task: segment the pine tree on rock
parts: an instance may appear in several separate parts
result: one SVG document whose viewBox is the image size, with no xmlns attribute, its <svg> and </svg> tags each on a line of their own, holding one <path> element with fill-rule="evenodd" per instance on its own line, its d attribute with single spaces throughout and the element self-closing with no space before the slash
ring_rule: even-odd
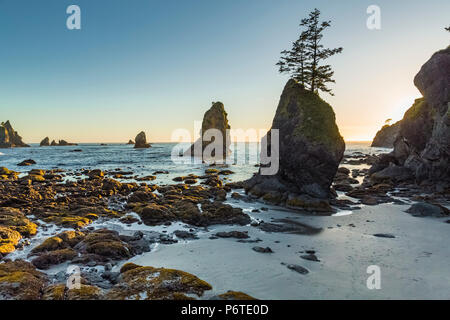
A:
<svg viewBox="0 0 450 320">
<path fill-rule="evenodd" d="M 302 31 L 298 40 L 294 42 L 291 50 L 285 50 L 281 52 L 282 56 L 277 64 L 279 67 L 279 73 L 288 73 L 294 79 L 300 83 L 307 89 L 318 94 L 319 90 L 333 95 L 331 90 L 327 85 L 336 81 L 332 78 L 334 73 L 330 65 L 322 64 L 322 62 L 334 55 L 343 52 L 342 47 L 332 49 L 326 48 L 320 43 L 323 37 L 323 33 L 325 29 L 331 26 L 331 21 L 324 21 L 320 22 L 320 11 L 317 8 L 310 13 L 308 17 L 301 20 L 300 26 L 306 30 Z"/>
</svg>

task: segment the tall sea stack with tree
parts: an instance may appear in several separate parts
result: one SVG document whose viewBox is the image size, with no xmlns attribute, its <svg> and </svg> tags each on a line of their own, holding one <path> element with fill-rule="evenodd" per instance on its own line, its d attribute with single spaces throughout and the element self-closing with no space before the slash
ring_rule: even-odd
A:
<svg viewBox="0 0 450 320">
<path fill-rule="evenodd" d="M 246 192 L 253 196 L 269 202 L 295 208 L 319 212 L 328 212 L 333 211 L 328 200 L 333 196 L 330 187 L 342 159 L 345 148 L 345 144 L 336 124 L 335 114 L 331 106 L 319 96 L 319 91 L 333 94 L 327 84 L 336 82 L 333 78 L 334 72 L 330 65 L 324 63 L 327 58 L 342 52 L 342 48 L 329 49 L 324 47 L 321 41 L 325 30 L 332 25 L 330 21 L 320 21 L 320 11 L 316 9 L 309 14 L 308 18 L 302 19 L 300 25 L 303 29 L 298 39 L 293 44 L 292 49 L 281 52 L 282 56 L 278 64 L 280 73 L 288 73 L 290 77 L 283 91 L 271 128 L 279 130 L 279 170 L 277 174 L 272 176 L 261 175 L 261 170 L 245 183 Z M 272 149 L 270 135 L 270 130 L 268 136 L 268 150 Z"/>
</svg>

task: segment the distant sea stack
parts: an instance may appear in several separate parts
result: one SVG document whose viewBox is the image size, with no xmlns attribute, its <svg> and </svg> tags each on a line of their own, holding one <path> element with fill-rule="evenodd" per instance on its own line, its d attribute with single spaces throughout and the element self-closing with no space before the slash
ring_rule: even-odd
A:
<svg viewBox="0 0 450 320">
<path fill-rule="evenodd" d="M 342 159 L 345 148 L 345 144 L 336 124 L 334 111 L 331 106 L 314 93 L 305 89 L 302 85 L 291 79 L 287 83 L 281 96 L 271 129 L 279 129 L 279 172 L 274 176 L 261 175 L 261 171 L 245 183 L 246 192 L 251 195 L 276 204 L 280 204 L 312 211 L 332 211 L 327 200 L 331 197 L 330 187 L 335 176 L 339 165 Z M 269 130 L 268 149 L 271 150 Z"/>
<path fill-rule="evenodd" d="M 135 144 L 134 141 L 133 141 L 130 139 L 127 144 L 130 145 L 134 145 Z"/>
<path fill-rule="evenodd" d="M 375 147 L 392 148 L 394 147 L 394 143 L 400 131 L 400 129 L 401 121 L 399 121 L 392 125 L 386 125 L 381 128 L 377 133 L 375 137 L 372 142 L 371 147 Z"/>
<path fill-rule="evenodd" d="M 404 172 L 409 171 L 411 180 L 423 186 L 428 186 L 437 190 L 443 190 L 450 186 L 450 168 L 449 164 L 450 152 L 450 112 L 449 108 L 450 100 L 450 46 L 448 48 L 437 52 L 424 64 L 414 80 L 416 86 L 422 94 L 424 98 L 417 99 L 411 108 L 407 110 L 401 122 L 399 134 L 394 144 L 394 149 L 392 153 L 384 155 L 370 170 L 371 181 L 383 179 L 393 181 L 398 180 L 394 173 L 400 170 Z"/>
<path fill-rule="evenodd" d="M 9 120 L 4 123 L 2 122 L 0 125 L 0 148 L 26 147 L 29 147 L 29 145 L 25 144 L 22 140 L 21 136 L 13 129 L 9 121 Z"/>
<path fill-rule="evenodd" d="M 140 149 L 143 148 L 150 148 L 151 146 L 147 141 L 145 132 L 142 131 L 137 135 L 135 139 L 135 143 L 134 148 Z"/>
<path fill-rule="evenodd" d="M 54 139 L 49 145 L 49 138 L 47 137 L 41 141 L 40 146 L 75 146 L 79 145 L 75 143 L 70 143 L 64 140 L 59 140 L 59 142 L 56 142 Z"/>
<path fill-rule="evenodd" d="M 44 138 L 40 143 L 41 148 L 43 146 L 50 146 L 50 142 L 49 137 Z"/>
<path fill-rule="evenodd" d="M 212 106 L 209 110 L 205 112 L 202 123 L 202 129 L 201 127 L 200 137 L 191 147 L 188 151 L 188 155 L 199 157 L 203 157 L 203 152 L 208 145 L 215 141 L 204 141 L 203 138 L 204 133 L 211 129 L 216 129 L 220 131 L 222 135 L 223 139 L 222 150 L 219 151 L 223 160 L 226 158 L 230 152 L 229 149 L 229 132 L 230 126 L 227 117 L 227 113 L 222 102 L 213 102 Z M 211 156 L 216 156 L 215 152 Z"/>
</svg>

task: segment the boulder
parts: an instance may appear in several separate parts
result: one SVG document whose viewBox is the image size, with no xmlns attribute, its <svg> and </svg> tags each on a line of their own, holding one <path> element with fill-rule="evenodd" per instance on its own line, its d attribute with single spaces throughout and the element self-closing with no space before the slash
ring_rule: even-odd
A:
<svg viewBox="0 0 450 320">
<path fill-rule="evenodd" d="M 424 202 L 420 202 L 412 205 L 406 212 L 416 217 L 440 217 L 447 216 L 450 214 L 450 210 L 442 206 L 438 205 L 436 205 Z"/>
<path fill-rule="evenodd" d="M 135 139 L 135 143 L 134 148 L 150 148 L 151 146 L 147 141 L 146 137 L 145 132 L 142 131 L 137 135 Z"/>
<path fill-rule="evenodd" d="M 50 142 L 49 137 L 44 138 L 40 143 L 41 148 L 43 146 L 50 146 Z"/>
<path fill-rule="evenodd" d="M 121 268 L 121 272 L 118 283 L 107 294 L 107 299 L 112 300 L 181 300 L 192 299 L 194 295 L 201 297 L 204 292 L 212 289 L 211 285 L 191 274 L 183 271 L 171 269 L 160 268 L 156 268 L 149 266 L 142 267 L 131 263 L 127 263 Z"/>
<path fill-rule="evenodd" d="M 302 85 L 291 79 L 287 83 L 282 94 L 272 125 L 272 129 L 279 129 L 279 170 L 274 176 L 262 175 L 261 171 L 245 183 L 246 192 L 253 196 L 278 204 L 285 204 L 289 200 L 296 205 L 302 204 L 307 207 L 312 204 L 312 212 L 317 207 L 325 208 L 330 206 L 318 205 L 316 200 L 308 201 L 315 198 L 326 199 L 331 197 L 330 187 L 338 169 L 339 164 L 342 160 L 345 144 L 336 124 L 335 117 L 332 107 L 317 95 L 305 89 Z M 272 132 L 268 131 L 268 151 L 272 148 L 270 138 Z M 294 201 L 298 196 L 302 194 L 302 201 Z"/>
<path fill-rule="evenodd" d="M 230 126 L 228 122 L 227 113 L 222 102 L 213 102 L 211 107 L 204 115 L 202 123 L 202 127 L 200 133 L 200 137 L 188 150 L 185 155 L 190 156 L 204 158 L 204 153 L 206 147 L 214 142 L 214 138 L 210 139 L 203 139 L 206 132 L 211 129 L 218 130 L 222 136 L 222 150 L 219 148 L 214 149 L 211 154 L 205 155 L 206 157 L 210 156 L 225 159 L 230 152 L 229 148 L 230 140 L 229 130 Z"/>
<path fill-rule="evenodd" d="M 377 133 L 375 137 L 372 142 L 371 147 L 375 147 L 392 148 L 394 147 L 394 143 L 399 133 L 400 129 L 401 121 L 399 121 L 392 125 L 386 125 L 381 128 Z"/>
<path fill-rule="evenodd" d="M 20 136 L 12 127 L 9 121 L 6 121 L 6 123 L 1 122 L 0 127 L 0 148 L 26 147 L 29 147 L 29 145 L 25 144 Z"/>
</svg>

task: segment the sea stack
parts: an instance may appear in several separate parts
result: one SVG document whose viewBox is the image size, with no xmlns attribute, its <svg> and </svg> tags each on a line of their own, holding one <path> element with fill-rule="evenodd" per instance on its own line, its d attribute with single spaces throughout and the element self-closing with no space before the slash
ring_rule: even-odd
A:
<svg viewBox="0 0 450 320">
<path fill-rule="evenodd" d="M 2 122 L 0 125 L 0 148 L 26 147 L 29 147 L 29 145 L 25 144 L 20 136 L 12 127 L 9 121 L 9 120 L 4 123 Z"/>
<path fill-rule="evenodd" d="M 147 141 L 145 132 L 142 131 L 137 135 L 135 139 L 135 143 L 134 148 L 150 148 L 151 146 Z"/>
<path fill-rule="evenodd" d="M 345 144 L 336 124 L 334 111 L 331 106 L 314 93 L 305 89 L 302 85 L 291 79 L 287 83 L 281 96 L 272 125 L 272 129 L 279 129 L 279 169 L 277 174 L 270 176 L 261 174 L 261 171 L 245 183 L 246 192 L 253 196 L 269 202 L 312 211 L 332 211 L 327 200 L 332 196 L 330 189 L 333 180 L 343 156 Z M 270 130 L 268 136 L 268 150 L 272 150 L 270 139 Z"/>
<path fill-rule="evenodd" d="M 399 121 L 392 125 L 384 125 L 377 133 L 375 137 L 372 142 L 371 147 L 393 148 L 394 144 L 395 141 L 398 135 L 399 134 L 401 121 Z"/>
<path fill-rule="evenodd" d="M 59 142 L 57 142 L 54 140 L 53 139 L 51 143 L 49 143 L 49 138 L 47 137 L 41 141 L 40 146 L 76 146 L 79 144 L 75 143 L 70 143 L 64 140 L 59 140 Z"/>
<path fill-rule="evenodd" d="M 43 146 L 50 146 L 50 142 L 49 137 L 44 138 L 40 143 L 41 148 Z"/>
<path fill-rule="evenodd" d="M 423 186 L 427 186 L 437 190 L 443 190 L 450 186 L 450 168 L 449 164 L 450 152 L 450 113 L 449 109 L 450 101 L 450 46 L 448 48 L 437 52 L 424 64 L 414 80 L 414 84 L 422 94 L 424 98 L 417 99 L 411 108 L 407 110 L 401 122 L 399 134 L 394 144 L 393 152 L 382 157 L 370 170 L 371 180 L 378 181 L 382 178 L 387 181 L 394 181 L 398 180 L 394 173 L 400 170 L 392 170 L 395 168 L 410 172 L 410 180 Z"/>
<path fill-rule="evenodd" d="M 130 139 L 127 144 L 130 145 L 134 145 L 135 144 L 134 141 L 133 141 Z"/>
<path fill-rule="evenodd" d="M 211 129 L 216 129 L 221 133 L 222 137 L 222 150 L 213 149 L 213 154 L 207 156 L 216 157 L 216 151 L 219 151 L 220 157 L 224 160 L 230 152 L 229 148 L 230 140 L 229 132 L 230 126 L 227 117 L 227 113 L 222 102 L 213 102 L 212 106 L 209 110 L 205 112 L 202 123 L 202 127 L 200 133 L 200 138 L 192 145 L 188 151 L 188 155 L 196 157 L 200 157 L 204 158 L 204 151 L 206 147 L 210 144 L 214 142 L 214 138 L 210 141 L 203 140 L 204 133 Z"/>
</svg>

